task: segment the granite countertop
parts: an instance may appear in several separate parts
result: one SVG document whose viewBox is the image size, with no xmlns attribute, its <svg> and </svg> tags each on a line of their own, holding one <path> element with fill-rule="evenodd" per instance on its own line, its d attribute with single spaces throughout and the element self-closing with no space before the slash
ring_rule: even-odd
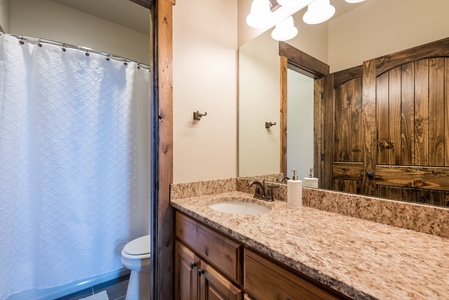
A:
<svg viewBox="0 0 449 300">
<path fill-rule="evenodd" d="M 449 239 L 386 225 L 307 207 L 296 209 L 289 209 L 286 202 L 280 201 L 269 202 L 253 199 L 251 194 L 235 191 L 233 192 L 170 200 L 173 207 L 202 222 L 236 239 L 246 246 L 253 248 L 354 299 L 449 299 Z M 219 201 L 227 197 L 242 197 L 252 201 L 260 201 L 262 205 L 270 206 L 271 210 L 267 214 L 257 215 L 242 215 L 222 213 L 209 208 L 208 204 Z"/>
</svg>

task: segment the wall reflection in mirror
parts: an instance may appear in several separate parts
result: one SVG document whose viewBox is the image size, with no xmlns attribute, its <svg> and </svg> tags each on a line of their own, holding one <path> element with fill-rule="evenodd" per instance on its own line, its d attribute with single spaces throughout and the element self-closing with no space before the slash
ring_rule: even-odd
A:
<svg viewBox="0 0 449 300">
<path fill-rule="evenodd" d="M 255 177 L 268 174 L 279 174 L 279 180 L 286 176 L 291 177 L 291 171 L 284 175 L 280 162 L 281 150 L 280 89 L 280 62 L 278 42 L 272 39 L 269 32 L 265 32 L 241 47 L 239 51 L 239 177 Z M 313 103 L 314 79 L 301 74 L 292 69 L 287 69 L 287 76 L 287 156 L 287 170 L 296 169 L 300 179 L 309 176 L 310 170 L 313 166 Z M 269 122 L 273 125 L 266 129 L 265 122 Z"/>
<path fill-rule="evenodd" d="M 401 163 L 382 160 L 382 153 L 391 148 L 386 147 L 382 148 L 385 143 L 380 136 L 367 136 L 370 132 L 387 132 L 385 139 L 388 142 L 391 138 L 386 130 L 384 116 L 376 112 L 376 107 L 381 110 L 383 100 L 373 94 L 374 105 L 369 103 L 370 99 L 362 95 L 362 79 L 364 75 L 362 67 L 358 66 L 358 75 L 353 78 L 356 67 L 331 74 L 333 87 L 326 87 L 323 79 L 322 88 L 332 90 L 324 102 L 331 101 L 331 109 L 314 120 L 314 85 L 314 79 L 296 72 L 295 68 L 287 69 L 287 144 L 286 148 L 287 170 L 297 169 L 300 180 L 309 176 L 310 168 L 318 168 L 320 187 L 348 192 L 419 203 L 443 206 L 449 206 L 449 188 L 441 177 L 447 177 L 449 171 L 444 163 L 431 165 L 410 164 L 412 160 L 402 159 Z M 281 72 L 278 42 L 271 39 L 269 32 L 266 32 L 241 47 L 239 51 L 239 176 L 261 178 L 265 180 L 278 181 L 292 173 L 285 173 L 281 161 L 282 154 L 281 105 Z M 399 55 L 397 65 L 383 71 L 381 62 L 375 77 L 371 79 L 379 94 L 385 90 L 386 95 L 392 94 L 379 83 L 384 79 L 383 73 L 388 72 L 390 87 L 406 95 L 407 91 L 402 87 L 408 74 L 410 60 L 402 62 Z M 433 65 L 439 64 L 442 58 L 429 59 L 423 51 L 422 58 L 413 68 L 424 65 L 429 66 L 426 72 L 431 71 Z M 318 133 L 320 144 L 318 148 L 314 143 L 314 128 L 317 124 L 317 119 L 324 129 Z M 408 112 L 399 112 L 396 117 L 393 108 L 387 115 L 391 123 Z M 424 86 L 433 86 L 438 80 L 448 82 L 449 76 L 434 79 L 426 73 L 430 83 Z M 444 56 L 441 45 L 434 45 L 429 48 L 430 53 L 437 52 Z M 393 143 L 398 150 L 400 143 L 400 135 L 407 136 L 407 132 L 398 133 L 398 142 Z M 435 115 L 428 114 L 428 123 L 434 124 Z M 370 148 L 366 148 L 368 141 L 376 141 Z M 417 77 L 409 80 L 416 83 L 422 81 Z M 276 125 L 265 128 L 266 121 Z M 322 159 L 318 166 L 315 160 L 318 156 Z M 412 120 L 421 120 L 418 116 L 412 116 Z M 398 84 L 394 85 L 394 79 L 397 74 Z M 377 147 L 377 151 L 364 152 Z M 371 124 L 373 131 L 364 125 Z M 339 155 L 344 152 L 349 155 Z M 432 96 L 430 88 L 428 92 Z"/>
</svg>

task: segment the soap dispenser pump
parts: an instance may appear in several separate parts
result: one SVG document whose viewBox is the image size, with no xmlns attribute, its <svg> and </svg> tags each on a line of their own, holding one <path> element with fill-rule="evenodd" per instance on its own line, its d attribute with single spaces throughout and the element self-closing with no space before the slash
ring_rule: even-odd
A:
<svg viewBox="0 0 449 300">
<path fill-rule="evenodd" d="M 296 169 L 292 169 L 293 174 L 291 180 L 287 180 L 287 206 L 291 208 L 297 208 L 302 207 L 302 181 L 297 179 L 299 178 L 298 177 L 296 173 Z"/>
<path fill-rule="evenodd" d="M 318 188 L 318 178 L 315 178 L 314 175 L 314 170 L 315 169 L 311 168 L 310 169 L 309 177 L 305 177 L 304 180 L 304 187 L 317 188 Z"/>
</svg>

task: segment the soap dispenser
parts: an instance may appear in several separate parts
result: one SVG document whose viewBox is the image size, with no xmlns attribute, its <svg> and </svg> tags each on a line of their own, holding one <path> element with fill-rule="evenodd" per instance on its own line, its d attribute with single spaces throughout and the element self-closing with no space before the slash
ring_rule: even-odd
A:
<svg viewBox="0 0 449 300">
<path fill-rule="evenodd" d="M 309 177 L 305 177 L 304 180 L 304 187 L 317 188 L 318 188 L 318 178 L 315 178 L 314 175 L 314 170 L 315 169 L 311 168 L 310 169 Z"/>
<path fill-rule="evenodd" d="M 293 175 L 291 180 L 287 180 L 287 206 L 291 208 L 298 208 L 302 207 L 302 181 L 297 179 L 299 178 L 298 177 L 296 173 L 296 169 L 292 169 Z"/>
</svg>

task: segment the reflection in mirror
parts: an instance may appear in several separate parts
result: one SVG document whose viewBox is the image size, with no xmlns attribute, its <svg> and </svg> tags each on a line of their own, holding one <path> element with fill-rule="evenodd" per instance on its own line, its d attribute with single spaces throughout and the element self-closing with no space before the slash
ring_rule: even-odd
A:
<svg viewBox="0 0 449 300">
<path fill-rule="evenodd" d="M 239 177 L 258 177 L 269 174 L 279 174 L 277 181 L 286 176 L 290 176 L 291 170 L 297 169 L 299 178 L 309 177 L 310 169 L 314 167 L 314 80 L 311 76 L 303 75 L 297 67 L 291 66 L 285 71 L 281 66 L 279 51 L 279 44 L 272 39 L 268 31 L 241 47 L 239 51 Z M 287 103 L 282 105 L 280 77 L 282 72 L 287 79 Z M 266 121 L 276 125 L 266 128 Z M 285 121 L 288 131 L 284 132 L 283 125 Z M 280 114 L 284 109 L 287 114 Z M 286 142 L 282 145 L 284 138 Z"/>
<path fill-rule="evenodd" d="M 310 168 L 314 168 L 314 149 L 313 145 L 314 139 L 314 86 L 314 79 L 299 73 L 294 70 L 289 68 L 287 72 L 287 153 L 287 168 L 288 172 L 287 176 L 291 178 L 291 170 L 296 168 L 298 177 L 301 180 L 309 175 Z"/>
<path fill-rule="evenodd" d="M 280 172 L 280 165 L 279 161 L 280 153 L 280 116 L 279 112 L 280 106 L 279 96 L 280 92 L 279 78 L 280 72 L 278 43 L 272 39 L 269 32 L 266 32 L 241 47 L 239 51 L 239 176 L 243 177 L 266 174 L 275 174 Z M 266 129 L 265 122 L 277 123 Z"/>
</svg>

